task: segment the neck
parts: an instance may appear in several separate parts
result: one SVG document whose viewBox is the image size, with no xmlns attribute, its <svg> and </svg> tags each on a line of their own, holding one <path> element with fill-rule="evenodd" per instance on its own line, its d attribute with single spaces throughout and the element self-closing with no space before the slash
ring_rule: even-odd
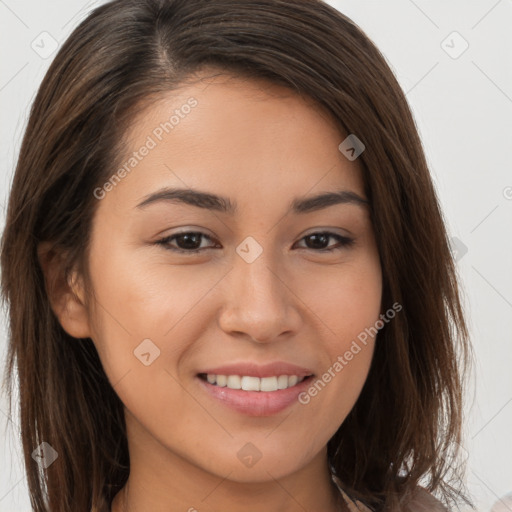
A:
<svg viewBox="0 0 512 512">
<path fill-rule="evenodd" d="M 247 479 L 248 470 L 239 472 L 240 466 L 220 468 L 211 460 L 199 461 L 182 457 L 178 452 L 169 449 L 152 436 L 136 421 L 128 421 L 127 425 L 130 460 L 130 474 L 126 484 L 113 500 L 111 512 L 141 512 L 147 510 L 154 512 L 174 511 L 193 512 L 206 509 L 221 510 L 225 512 L 237 512 L 242 509 L 246 512 L 303 512 L 307 510 L 321 510 L 325 512 L 339 512 L 347 509 L 339 490 L 332 479 L 327 462 L 327 448 L 325 447 L 298 469 L 285 471 L 286 467 L 294 467 L 291 459 L 267 466 L 264 456 L 250 469 L 250 479 Z M 225 450 L 238 450 L 227 446 Z"/>
<path fill-rule="evenodd" d="M 132 468 L 127 483 L 113 500 L 111 512 L 139 512 L 150 509 L 154 512 L 179 510 L 189 512 L 197 512 L 206 508 L 228 512 L 239 511 L 243 505 L 244 512 L 304 512 L 304 510 L 321 510 L 325 512 L 343 512 L 349 510 L 338 488 L 327 471 L 322 473 L 324 478 L 311 480 L 309 472 L 301 472 L 265 482 L 253 483 L 245 483 L 235 482 L 210 475 L 210 478 L 199 479 L 191 478 L 190 473 L 182 472 L 182 477 L 175 481 L 173 473 L 162 473 L 158 479 L 151 471 L 147 473 L 140 468 Z"/>
</svg>

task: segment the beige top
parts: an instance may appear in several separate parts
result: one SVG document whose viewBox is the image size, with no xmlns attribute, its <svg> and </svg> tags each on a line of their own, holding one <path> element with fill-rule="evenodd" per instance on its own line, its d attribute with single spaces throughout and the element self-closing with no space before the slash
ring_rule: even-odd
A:
<svg viewBox="0 0 512 512">
<path fill-rule="evenodd" d="M 342 496 L 350 511 L 351 512 L 371 512 L 371 510 L 360 502 L 361 501 L 356 500 L 355 503 L 351 500 L 341 487 L 341 482 L 337 476 L 332 475 L 332 479 L 336 485 Z"/>
<path fill-rule="evenodd" d="M 438 500 L 434 497 L 425 489 L 419 486 L 414 497 L 403 512 L 449 512 L 447 508 Z M 333 480 L 340 492 L 348 507 L 350 512 L 372 512 L 371 510 L 359 501 L 355 499 L 355 504 L 341 488 L 341 482 L 335 475 L 331 475 Z"/>
</svg>

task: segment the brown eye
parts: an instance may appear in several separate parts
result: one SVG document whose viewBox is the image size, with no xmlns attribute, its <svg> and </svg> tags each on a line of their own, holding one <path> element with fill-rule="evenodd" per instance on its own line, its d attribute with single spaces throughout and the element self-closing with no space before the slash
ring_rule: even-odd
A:
<svg viewBox="0 0 512 512">
<path fill-rule="evenodd" d="M 212 240 L 209 236 L 201 232 L 184 232 L 172 235 L 159 240 L 156 243 L 163 246 L 168 250 L 184 253 L 196 253 L 212 247 L 201 247 L 201 239 L 204 238 Z M 174 240 L 178 247 L 171 245 Z"/>
<path fill-rule="evenodd" d="M 316 232 L 306 236 L 301 240 L 308 240 L 306 248 L 315 250 L 318 252 L 329 252 L 342 249 L 346 247 L 350 246 L 354 243 L 354 239 L 330 232 Z M 338 246 L 328 247 L 328 241 L 333 238 L 338 241 Z"/>
</svg>

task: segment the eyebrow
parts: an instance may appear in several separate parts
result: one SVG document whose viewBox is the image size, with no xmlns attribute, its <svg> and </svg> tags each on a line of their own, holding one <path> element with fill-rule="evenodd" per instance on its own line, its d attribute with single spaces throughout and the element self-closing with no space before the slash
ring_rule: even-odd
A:
<svg viewBox="0 0 512 512">
<path fill-rule="evenodd" d="M 201 208 L 231 215 L 237 214 L 238 206 L 236 202 L 232 201 L 228 198 L 214 194 L 188 188 L 169 188 L 165 187 L 145 197 L 136 207 L 142 209 L 154 203 L 162 202 L 181 203 Z M 316 211 L 338 204 L 351 204 L 363 207 L 368 207 L 370 203 L 356 193 L 348 190 L 340 190 L 340 191 L 320 193 L 314 196 L 294 198 L 289 205 L 289 210 L 296 214 L 304 214 Z"/>
</svg>

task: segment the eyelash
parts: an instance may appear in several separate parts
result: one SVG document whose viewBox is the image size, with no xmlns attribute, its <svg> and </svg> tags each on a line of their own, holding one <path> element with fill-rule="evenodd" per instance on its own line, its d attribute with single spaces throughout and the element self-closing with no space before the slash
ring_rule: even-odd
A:
<svg viewBox="0 0 512 512">
<path fill-rule="evenodd" d="M 199 235 L 212 241 L 214 240 L 203 232 L 189 231 L 174 234 L 156 241 L 155 244 L 163 246 L 167 250 L 179 253 L 195 254 L 211 248 L 213 247 L 186 250 L 170 246 L 170 242 L 179 236 L 188 235 Z M 323 235 L 329 238 L 334 238 L 341 244 L 340 246 L 326 249 L 310 249 L 315 252 L 328 253 L 344 249 L 353 245 L 355 241 L 355 239 L 340 235 L 339 234 L 326 231 L 312 232 L 301 239 L 301 240 L 317 235 Z"/>
</svg>

